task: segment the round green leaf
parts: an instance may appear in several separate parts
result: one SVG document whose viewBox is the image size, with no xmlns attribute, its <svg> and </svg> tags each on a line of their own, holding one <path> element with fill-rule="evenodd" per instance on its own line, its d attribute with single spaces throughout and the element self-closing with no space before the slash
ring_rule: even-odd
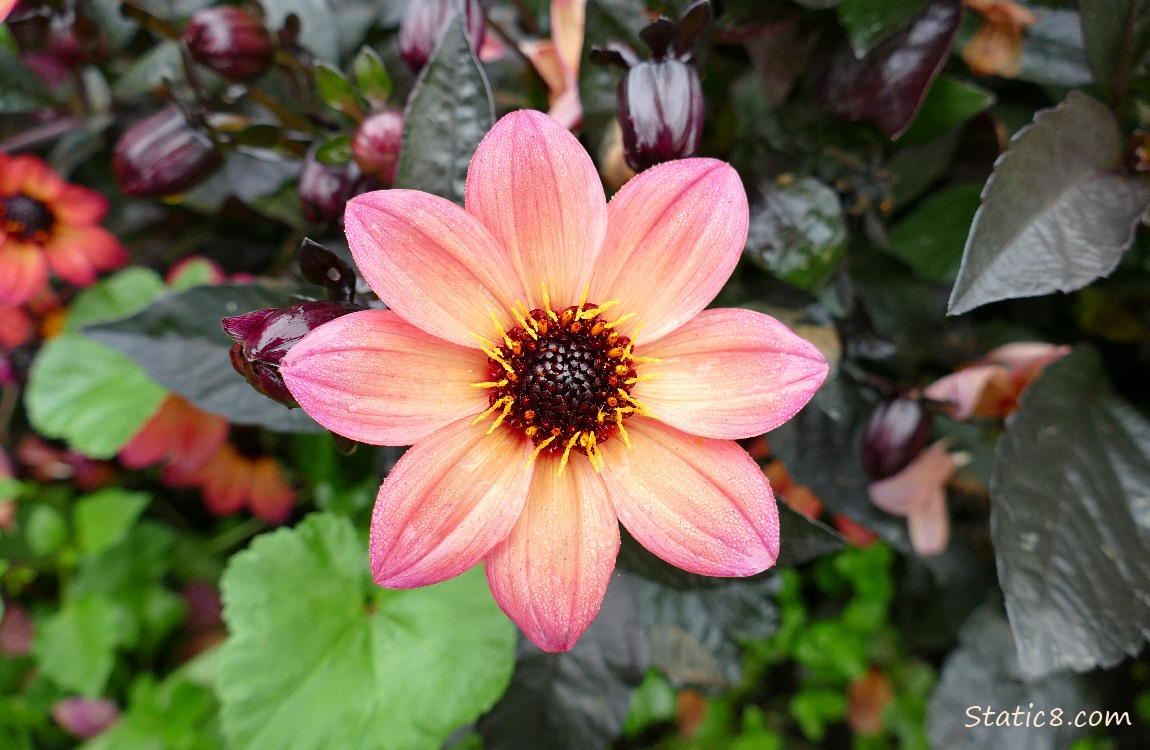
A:
<svg viewBox="0 0 1150 750">
<path fill-rule="evenodd" d="M 115 605 L 107 598 L 97 595 L 85 595 L 71 600 L 38 627 L 33 645 L 33 652 L 43 673 L 62 687 L 89 696 L 96 696 L 102 692 L 113 667 L 115 647 L 119 641 L 120 616 Z"/>
<path fill-rule="evenodd" d="M 98 554 L 110 548 L 122 540 L 151 499 L 146 493 L 128 491 L 112 487 L 77 500 L 74 511 L 74 517 L 78 543 L 81 549 L 90 554 Z"/>
<path fill-rule="evenodd" d="M 514 663 L 515 629 L 497 608 L 478 569 L 434 587 L 409 591 L 377 589 L 369 579 L 366 551 L 348 519 L 315 513 L 294 529 L 283 529 L 257 539 L 249 550 L 234 557 L 221 583 L 230 635 L 220 660 L 219 687 L 224 732 L 234 749 L 274 748 L 278 750 L 438 748 L 453 731 L 488 710 L 506 689 Z"/>
<path fill-rule="evenodd" d="M 71 448 L 94 458 L 110 458 L 118 452 L 157 410 L 166 392 L 129 359 L 111 348 L 77 334 L 63 334 L 45 345 L 33 363 L 25 396 L 27 410 L 33 427 L 46 436 L 65 440 Z"/>
</svg>

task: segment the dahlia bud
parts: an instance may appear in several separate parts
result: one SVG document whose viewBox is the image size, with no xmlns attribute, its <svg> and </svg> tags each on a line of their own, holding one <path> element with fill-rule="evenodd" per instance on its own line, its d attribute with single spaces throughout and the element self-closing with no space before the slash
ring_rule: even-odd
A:
<svg viewBox="0 0 1150 750">
<path fill-rule="evenodd" d="M 273 53 L 272 40 L 260 17 L 246 10 L 237 7 L 222 6 L 200 10 L 193 14 L 183 33 L 183 40 L 193 58 L 203 65 L 232 80 L 245 80 L 259 76 L 266 70 L 271 61 Z"/>
<path fill-rule="evenodd" d="M 116 144 L 113 157 L 113 172 L 121 191 L 126 195 L 138 197 L 160 197 L 179 193 L 199 183 L 220 165 L 221 157 L 212 140 L 206 133 L 192 125 L 177 107 L 170 106 L 135 124 L 124 133 Z"/>
<path fill-rule="evenodd" d="M 401 55 L 412 70 L 417 73 L 425 66 L 452 18 L 458 13 L 466 11 L 467 33 L 476 51 L 481 47 L 485 34 L 485 20 L 483 12 L 477 0 L 412 0 L 408 5 L 401 22 L 398 41 Z"/>
<path fill-rule="evenodd" d="M 385 109 L 371 114 L 362 121 L 354 133 L 351 146 L 353 157 L 365 174 L 375 177 L 386 187 L 390 187 L 395 178 L 403 139 L 404 118 L 398 110 Z"/>
<path fill-rule="evenodd" d="M 364 309 L 360 305 L 322 301 L 315 301 L 297 304 L 284 308 L 260 310 L 222 320 L 222 327 L 226 334 L 236 341 L 230 352 L 233 367 L 260 393 L 281 403 L 294 407 L 298 405 L 288 390 L 279 372 L 279 365 L 291 347 L 313 329 L 331 320 Z"/>
<path fill-rule="evenodd" d="M 703 130 L 704 104 L 698 73 L 693 67 L 677 59 L 643 61 L 628 70 L 618 87 L 618 111 L 623 133 L 623 146 L 627 161 L 633 169 L 642 170 L 662 162 L 695 155 Z"/>
<path fill-rule="evenodd" d="M 325 164 L 317 159 L 313 148 L 305 158 L 297 189 L 305 220 L 317 224 L 328 224 L 334 222 L 342 226 L 346 203 L 353 197 L 372 188 L 374 181 L 364 175 L 354 161 L 338 166 Z"/>
<path fill-rule="evenodd" d="M 931 432 L 931 416 L 918 401 L 904 398 L 897 398 L 877 406 L 866 428 L 862 454 L 864 469 L 871 479 L 878 480 L 893 476 L 910 463 L 925 447 Z"/>
</svg>

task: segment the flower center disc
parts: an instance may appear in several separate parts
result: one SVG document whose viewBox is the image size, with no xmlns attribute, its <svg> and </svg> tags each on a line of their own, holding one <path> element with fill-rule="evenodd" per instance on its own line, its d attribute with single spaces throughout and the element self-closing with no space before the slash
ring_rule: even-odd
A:
<svg viewBox="0 0 1150 750">
<path fill-rule="evenodd" d="M 11 234 L 24 241 L 46 241 L 54 219 L 50 210 L 42 202 L 21 194 L 0 199 L 0 226 L 6 233 Z"/>
<path fill-rule="evenodd" d="M 597 446 L 622 429 L 622 421 L 636 412 L 638 404 L 629 395 L 637 380 L 630 339 L 614 330 L 614 324 L 603 320 L 596 305 L 587 303 L 557 312 L 535 308 L 519 321 L 524 324 L 506 333 L 503 346 L 488 351 L 491 379 L 490 413 L 501 411 L 496 423 L 506 422 L 532 440 L 538 452 L 551 455 L 576 450 L 590 457 L 594 465 L 599 459 Z"/>
</svg>

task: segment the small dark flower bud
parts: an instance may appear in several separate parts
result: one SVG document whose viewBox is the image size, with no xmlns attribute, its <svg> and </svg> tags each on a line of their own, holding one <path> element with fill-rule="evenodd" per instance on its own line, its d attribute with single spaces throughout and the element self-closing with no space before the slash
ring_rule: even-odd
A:
<svg viewBox="0 0 1150 750">
<path fill-rule="evenodd" d="M 245 80 L 259 76 L 266 70 L 271 61 L 273 53 L 272 40 L 260 17 L 239 7 L 221 6 L 199 10 L 193 14 L 183 33 L 183 40 L 193 58 L 203 65 L 232 80 Z"/>
<path fill-rule="evenodd" d="M 320 224 L 335 223 L 342 226 L 346 203 L 351 198 L 374 187 L 374 180 L 364 175 L 354 161 L 338 166 L 324 164 L 315 158 L 315 149 L 311 149 L 305 158 L 297 189 L 304 217 L 311 223 Z"/>
<path fill-rule="evenodd" d="M 204 132 L 191 124 L 180 110 L 174 106 L 170 106 L 136 123 L 121 136 L 114 149 L 113 170 L 118 186 L 125 195 L 140 197 L 160 197 L 179 193 L 199 183 L 220 165 L 221 157 L 210 137 Z"/>
<path fill-rule="evenodd" d="M 373 176 L 381 182 L 384 187 L 390 187 L 395 178 L 403 139 L 404 118 L 398 110 L 386 109 L 371 114 L 362 121 L 354 133 L 351 146 L 354 159 L 365 174 Z"/>
<path fill-rule="evenodd" d="M 230 352 L 233 367 L 260 393 L 288 406 L 298 406 L 288 390 L 279 371 L 279 365 L 291 347 L 313 329 L 338 317 L 364 309 L 361 305 L 322 301 L 299 303 L 285 308 L 260 310 L 222 320 L 222 329 L 236 342 Z"/>
<path fill-rule="evenodd" d="M 704 117 L 704 104 L 698 72 L 692 67 L 676 58 L 643 62 L 630 68 L 621 81 L 618 90 L 618 109 L 626 158 L 632 169 L 641 170 L 662 162 L 694 155 L 697 151 L 702 133 Z"/>
<path fill-rule="evenodd" d="M 918 401 L 904 398 L 897 398 L 877 406 L 868 424 L 865 435 L 862 454 L 864 469 L 870 478 L 877 481 L 896 474 L 910 463 L 924 448 L 930 436 L 932 419 L 930 415 Z"/>
<path fill-rule="evenodd" d="M 485 34 L 485 20 L 483 12 L 477 0 L 411 0 L 401 22 L 398 41 L 401 55 L 412 70 L 417 73 L 423 69 L 452 18 L 458 13 L 466 11 L 467 33 L 475 49 L 479 49 L 483 42 Z"/>
</svg>

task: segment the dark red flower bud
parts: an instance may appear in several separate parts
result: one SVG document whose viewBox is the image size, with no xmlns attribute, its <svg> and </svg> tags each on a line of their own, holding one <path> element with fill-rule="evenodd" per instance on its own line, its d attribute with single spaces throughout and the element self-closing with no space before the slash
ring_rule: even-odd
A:
<svg viewBox="0 0 1150 750">
<path fill-rule="evenodd" d="M 127 195 L 139 197 L 158 197 L 176 194 L 196 185 L 220 165 L 221 157 L 210 137 L 192 124 L 176 106 L 170 106 L 132 125 L 121 137 L 114 150 L 113 171 L 121 191 Z"/>
<path fill-rule="evenodd" d="M 283 308 L 260 310 L 238 316 L 223 319 L 222 326 L 226 334 L 236 341 L 230 352 L 233 367 L 260 393 L 288 406 L 298 406 L 285 384 L 279 372 L 279 364 L 292 346 L 313 329 L 338 317 L 364 309 L 361 305 L 322 301 L 302 303 Z"/>
<path fill-rule="evenodd" d="M 350 198 L 375 187 L 375 181 L 364 175 L 354 161 L 339 166 L 324 164 L 315 158 L 315 149 L 311 149 L 305 158 L 297 189 L 304 216 L 310 223 L 321 224 L 337 223 L 342 226 L 345 207 Z"/>
<path fill-rule="evenodd" d="M 702 133 L 704 117 L 704 104 L 698 72 L 692 67 L 676 58 L 641 62 L 628 70 L 620 82 L 618 90 L 618 112 L 623 134 L 624 153 L 632 169 L 641 170 L 662 162 L 694 155 L 697 151 Z"/>
<path fill-rule="evenodd" d="M 865 435 L 862 454 L 864 469 L 870 478 L 876 481 L 894 475 L 904 468 L 922 451 L 930 437 L 932 419 L 930 415 L 918 401 L 904 398 L 896 398 L 877 407 L 868 424 Z"/>
<path fill-rule="evenodd" d="M 193 58 L 198 62 L 227 78 L 234 80 L 245 80 L 259 76 L 266 70 L 271 61 L 273 53 L 272 40 L 260 17 L 239 7 L 221 6 L 199 10 L 193 14 L 183 33 L 183 40 Z"/>
<path fill-rule="evenodd" d="M 482 9 L 477 0 L 412 0 L 408 5 L 400 25 L 399 40 L 400 53 L 411 69 L 418 73 L 426 64 L 438 44 L 443 33 L 451 20 L 457 13 L 466 12 L 467 20 L 467 33 L 477 51 L 482 44 L 485 34 L 485 19 Z"/>
<path fill-rule="evenodd" d="M 364 173 L 377 178 L 384 187 L 390 187 L 395 178 L 403 138 L 404 118 L 398 110 L 386 109 L 371 114 L 362 121 L 356 130 L 352 140 L 352 152 L 355 160 Z"/>
</svg>

